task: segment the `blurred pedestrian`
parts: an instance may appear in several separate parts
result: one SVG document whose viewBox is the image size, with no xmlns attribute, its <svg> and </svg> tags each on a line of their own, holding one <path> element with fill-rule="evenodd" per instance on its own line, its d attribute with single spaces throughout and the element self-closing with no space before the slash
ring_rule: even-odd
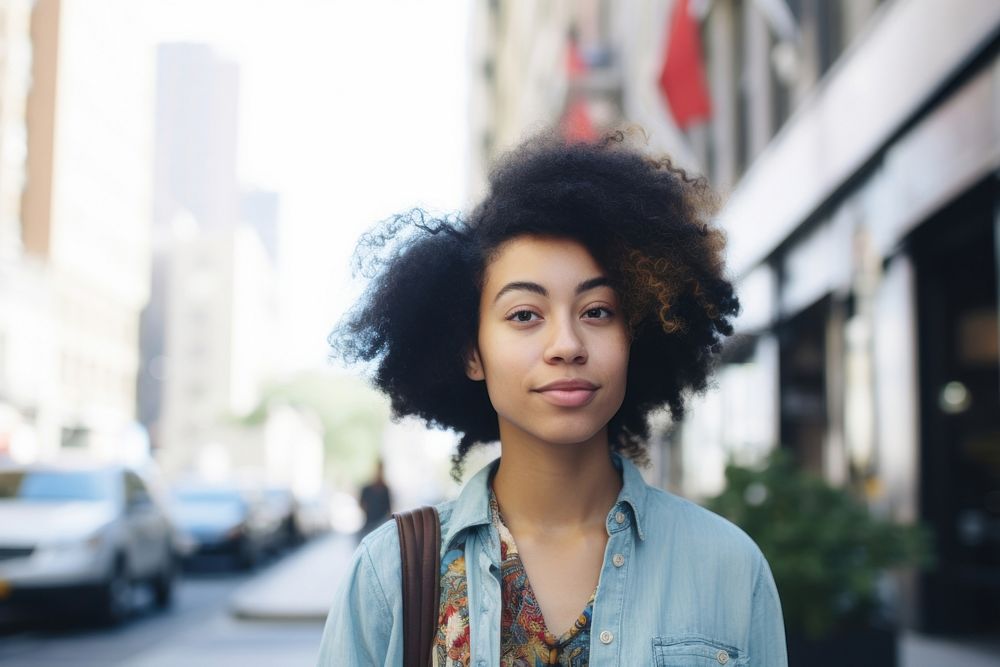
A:
<svg viewBox="0 0 1000 667">
<path fill-rule="evenodd" d="M 456 478 L 471 447 L 500 440 L 502 456 L 469 479 L 457 500 L 438 506 L 441 523 L 440 597 L 432 651 L 433 665 L 622 665 L 724 663 L 767 667 L 787 665 L 780 604 L 770 571 L 759 549 L 743 532 L 714 513 L 644 483 L 636 464 L 647 463 L 648 414 L 665 406 L 679 419 L 688 394 L 705 389 L 712 362 L 740 307 L 723 266 L 724 237 L 710 222 L 715 199 L 704 180 L 690 176 L 663 157 L 649 156 L 623 132 L 596 143 L 568 143 L 553 136 L 536 137 L 501 159 L 491 175 L 489 194 L 467 219 L 433 219 L 419 211 L 395 217 L 361 239 L 360 265 L 375 278 L 371 289 L 331 337 L 338 352 L 349 361 L 374 362 L 374 383 L 390 397 L 396 415 L 414 415 L 462 434 L 452 471 Z M 402 665 L 403 653 L 401 567 L 397 529 L 390 523 L 364 538 L 336 597 L 323 637 L 321 665 Z"/>
<path fill-rule="evenodd" d="M 379 459 L 376 464 L 374 478 L 361 489 L 359 504 L 365 515 L 365 522 L 359 533 L 359 539 L 361 539 L 373 530 L 390 518 L 391 508 L 392 503 L 390 490 L 384 479 L 383 461 Z"/>
</svg>

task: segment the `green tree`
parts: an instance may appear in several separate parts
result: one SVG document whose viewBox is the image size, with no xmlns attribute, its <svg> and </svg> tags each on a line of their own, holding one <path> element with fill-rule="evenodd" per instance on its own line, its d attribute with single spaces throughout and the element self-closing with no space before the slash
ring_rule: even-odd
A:
<svg viewBox="0 0 1000 667">
<path fill-rule="evenodd" d="M 240 421 L 249 425 L 259 424 L 266 421 L 269 410 L 278 405 L 288 405 L 316 415 L 322 425 L 325 456 L 325 476 L 329 479 L 357 484 L 364 482 L 371 473 L 372 465 L 380 450 L 384 430 L 389 420 L 390 412 L 388 401 L 360 378 L 328 372 L 304 372 L 267 388 L 258 406 Z"/>
</svg>

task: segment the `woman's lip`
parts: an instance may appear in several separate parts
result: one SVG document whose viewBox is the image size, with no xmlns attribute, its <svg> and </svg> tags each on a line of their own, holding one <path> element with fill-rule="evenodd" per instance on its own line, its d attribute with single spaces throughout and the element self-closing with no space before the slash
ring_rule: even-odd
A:
<svg viewBox="0 0 1000 667">
<path fill-rule="evenodd" d="M 551 404 L 561 407 L 581 407 L 591 402 L 596 394 L 596 387 L 592 388 L 564 389 L 550 389 L 538 391 L 542 398 Z"/>
<path fill-rule="evenodd" d="M 561 390 L 593 390 L 598 387 L 589 381 L 579 379 L 560 379 L 541 386 L 536 389 L 538 391 Z"/>
</svg>

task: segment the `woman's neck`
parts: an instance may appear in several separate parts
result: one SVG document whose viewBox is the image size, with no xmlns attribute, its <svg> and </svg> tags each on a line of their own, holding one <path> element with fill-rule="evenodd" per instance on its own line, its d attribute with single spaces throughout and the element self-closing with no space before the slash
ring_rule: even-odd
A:
<svg viewBox="0 0 1000 667">
<path fill-rule="evenodd" d="M 519 433 L 506 433 L 501 427 L 502 457 L 493 480 L 493 488 L 506 525 L 514 532 L 558 531 L 602 527 L 609 511 L 622 487 L 621 475 L 612 462 L 605 430 L 584 443 L 555 445 L 524 437 Z"/>
</svg>

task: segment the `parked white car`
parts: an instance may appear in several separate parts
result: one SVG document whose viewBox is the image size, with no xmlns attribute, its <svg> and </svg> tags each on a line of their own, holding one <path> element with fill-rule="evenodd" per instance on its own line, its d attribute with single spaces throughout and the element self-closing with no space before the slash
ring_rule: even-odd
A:
<svg viewBox="0 0 1000 667">
<path fill-rule="evenodd" d="M 151 585 L 155 604 L 166 607 L 171 601 L 175 572 L 174 530 L 162 501 L 139 472 L 118 466 L 93 466 L 28 465 L 0 467 L 0 605 L 29 610 L 49 615 L 76 612 L 114 624 L 126 618 L 131 610 L 134 584 Z"/>
</svg>

